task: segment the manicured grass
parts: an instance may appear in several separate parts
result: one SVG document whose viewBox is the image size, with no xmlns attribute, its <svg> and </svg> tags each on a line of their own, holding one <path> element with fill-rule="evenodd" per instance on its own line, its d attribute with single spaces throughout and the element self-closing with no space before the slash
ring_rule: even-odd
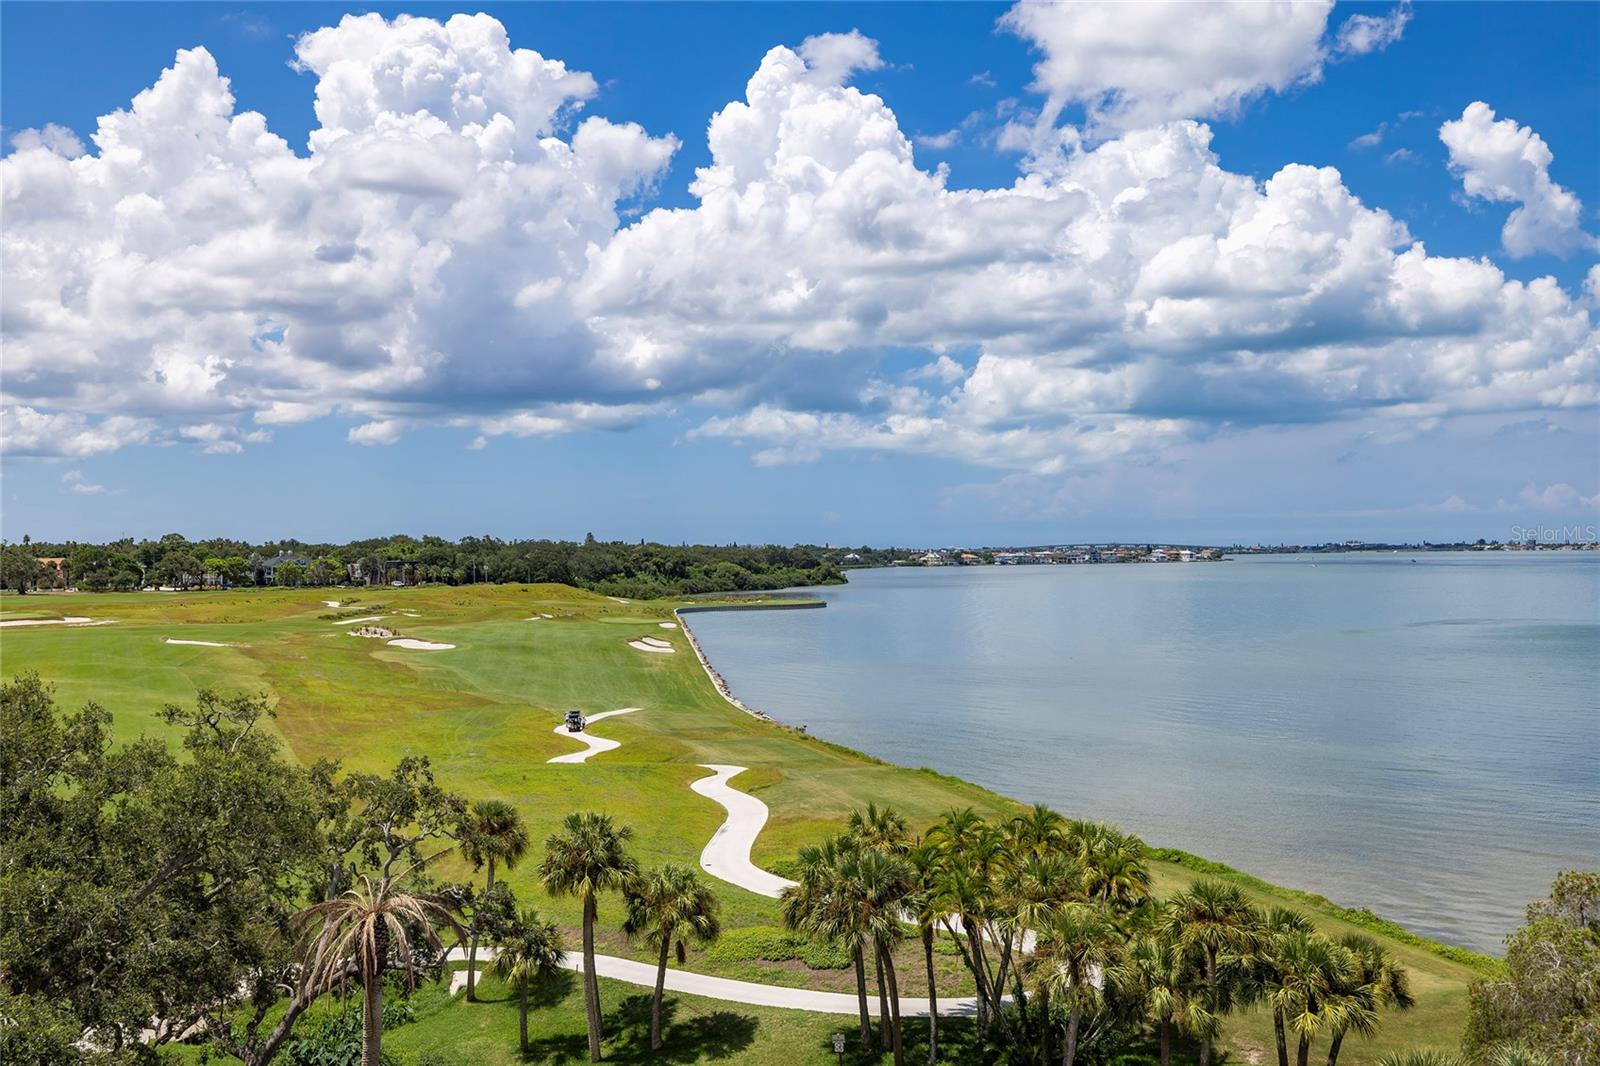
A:
<svg viewBox="0 0 1600 1066">
<path fill-rule="evenodd" d="M 893 803 L 918 829 L 951 807 L 969 806 L 1002 818 L 1018 809 L 1009 799 L 945 775 L 896 767 L 742 713 L 715 694 L 681 632 L 659 628 L 676 603 L 620 603 L 559 585 L 357 590 L 269 590 L 177 594 L 39 595 L 4 599 L 0 619 L 78 615 L 118 622 L 94 628 L 14 628 L 0 631 L 0 671 L 38 670 L 68 708 L 93 698 L 113 713 L 120 736 L 165 732 L 157 713 L 164 703 L 190 701 L 196 687 L 266 692 L 276 705 L 276 728 L 298 760 L 339 759 L 346 768 L 383 772 L 405 754 L 427 754 L 442 784 L 471 798 L 498 797 L 516 804 L 540 842 L 570 810 L 602 809 L 634 829 L 633 849 L 642 863 L 694 862 L 725 812 L 687 787 L 710 761 L 750 767 L 732 783 L 767 802 L 772 816 L 754 851 L 757 864 L 782 867 L 801 845 L 836 831 L 850 810 L 872 800 Z M 1452 1046 L 1459 1040 L 1472 968 L 1421 945 L 1379 935 L 1411 971 L 1417 1009 L 1386 1018 L 1377 1040 L 1349 1040 L 1341 1061 L 1360 1064 L 1401 1046 Z M 688 1017 L 755 1019 L 701 1021 L 696 1054 L 709 1061 L 748 1034 L 748 1043 L 723 1055 L 742 1062 L 803 1061 L 843 1022 L 790 1012 L 735 1008 L 682 997 Z M 514 1056 L 515 1019 L 441 1005 L 435 1014 L 396 1033 L 396 1047 L 434 1032 L 440 1042 L 502 1039 Z M 688 968 L 738 978 L 833 989 L 849 988 L 849 974 L 789 964 L 698 956 Z M 600 723 L 595 732 L 623 743 L 583 765 L 549 765 L 545 760 L 578 747 L 551 731 L 570 706 L 593 712 L 627 706 L 644 710 Z M 456 644 L 453 651 L 408 651 L 349 635 L 331 615 L 386 613 L 383 624 L 404 635 Z M 714 880 L 726 928 L 780 925 L 778 902 Z M 1304 909 L 1331 935 L 1357 930 L 1337 909 L 1238 874 L 1252 896 Z M 505 876 L 519 896 L 574 929 L 579 915 L 573 902 L 544 897 L 529 860 Z M 1268 1019 L 1249 1015 L 1229 1020 L 1223 1044 L 1244 1058 L 1273 1046 Z M 546 1060 L 570 1057 L 566 1041 L 583 1041 L 581 1009 L 547 1011 Z M 615 932 L 621 904 L 610 898 L 601 904 L 604 950 L 644 957 Z M 1154 867 L 1162 893 L 1184 886 L 1197 875 L 1170 862 Z M 901 977 L 907 994 L 919 994 L 920 956 L 908 947 Z M 627 646 L 644 635 L 672 641 L 676 655 L 648 654 Z M 238 645 L 216 648 L 163 645 L 166 636 Z M 462 863 L 445 860 L 440 876 L 469 877 Z M 943 961 L 953 996 L 958 968 Z M 323 599 L 343 600 L 336 612 Z"/>
</svg>

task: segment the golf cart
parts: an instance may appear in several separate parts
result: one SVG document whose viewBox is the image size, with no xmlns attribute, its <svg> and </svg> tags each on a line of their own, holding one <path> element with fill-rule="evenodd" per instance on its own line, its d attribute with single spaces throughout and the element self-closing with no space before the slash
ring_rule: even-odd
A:
<svg viewBox="0 0 1600 1066">
<path fill-rule="evenodd" d="M 565 725 L 568 732 L 581 732 L 585 728 L 586 722 L 584 717 L 581 711 L 574 709 L 567 712 L 565 719 Z"/>
</svg>

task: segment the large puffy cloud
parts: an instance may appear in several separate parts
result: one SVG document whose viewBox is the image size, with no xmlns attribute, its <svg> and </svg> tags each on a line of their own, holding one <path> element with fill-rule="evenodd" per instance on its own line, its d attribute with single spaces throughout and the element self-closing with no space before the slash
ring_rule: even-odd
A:
<svg viewBox="0 0 1600 1066">
<path fill-rule="evenodd" d="M 1282 0 L 1193 4 L 1172 1 L 1146 3 L 1018 3 L 1001 24 L 1033 42 L 1046 55 L 1035 68 L 1036 88 L 1049 96 L 1048 120 L 1066 103 L 1082 103 L 1093 127 L 1124 130 L 1174 119 L 1230 115 L 1251 98 L 1319 78 L 1325 55 L 1322 40 L 1332 0 Z"/>
<path fill-rule="evenodd" d="M 1289 165 L 1262 184 L 1221 168 L 1204 125 L 1185 120 L 1129 133 L 1091 149 L 1078 148 L 1002 190 L 949 190 L 941 173 L 921 170 L 891 110 L 877 97 L 817 76 L 798 53 L 780 47 L 768 53 L 745 94 L 711 121 L 712 164 L 696 174 L 697 209 L 652 212 L 595 254 L 583 301 L 620 373 L 681 382 L 749 410 L 708 420 L 697 434 L 763 442 L 760 463 L 805 459 L 828 447 L 929 452 L 998 465 L 1050 470 L 1153 450 L 1229 426 L 1313 422 L 1377 413 L 1417 422 L 1465 412 L 1593 405 L 1596 340 L 1588 313 L 1550 280 L 1510 281 L 1490 261 L 1431 257 L 1394 217 L 1360 203 L 1331 168 Z M 907 347 L 940 353 L 941 362 L 892 382 L 859 355 Z M 975 354 L 954 389 L 924 388 L 960 356 Z"/>
<path fill-rule="evenodd" d="M 653 211 L 619 230 L 619 203 L 655 181 L 676 143 L 632 126 L 572 114 L 595 91 L 592 78 L 510 44 L 492 18 L 382 20 L 368 15 L 301 38 L 297 61 L 316 78 L 317 129 L 299 156 L 251 113 L 238 114 L 209 54 L 186 51 L 153 88 L 100 124 L 95 154 L 72 158 L 39 135 L 5 160 L 4 313 L 8 434 L 35 454 L 83 454 L 141 440 L 178 439 L 223 452 L 261 440 L 261 429 L 334 414 L 349 419 L 352 444 L 387 445 L 419 420 L 458 426 L 474 440 L 623 426 L 695 405 L 717 408 L 692 435 L 752 442 L 760 464 L 806 460 L 828 449 L 876 449 L 1048 472 L 1144 458 L 1241 427 L 1389 420 L 1399 435 L 1462 414 L 1593 406 L 1597 353 L 1590 313 L 1551 280 L 1510 281 L 1488 260 L 1431 257 L 1396 218 L 1358 201 L 1333 169 L 1290 165 L 1263 182 L 1223 169 L 1204 123 L 1165 120 L 1090 146 L 1072 141 L 1005 188 L 957 190 L 923 167 L 886 102 L 847 84 L 852 72 L 881 66 L 876 43 L 858 34 L 828 34 L 767 53 L 743 94 L 710 121 L 711 161 L 692 180 L 695 207 Z M 1308 77 L 1286 44 L 1274 71 L 1228 81 L 1258 89 L 1201 92 L 1199 111 L 1234 106 L 1260 88 Z M 1321 55 L 1325 8 L 1296 40 Z"/>
<path fill-rule="evenodd" d="M 1564 256 L 1576 250 L 1600 247 L 1595 238 L 1585 233 L 1581 226 L 1582 206 L 1578 196 L 1552 180 L 1548 171 L 1554 155 L 1544 140 L 1535 131 L 1508 118 L 1497 120 L 1493 108 L 1480 100 L 1469 105 L 1460 118 L 1443 123 L 1438 133 L 1448 149 L 1450 170 L 1460 178 L 1466 195 L 1494 202 L 1518 203 L 1503 226 L 1502 241 L 1506 251 L 1516 258 L 1547 251 Z"/>
<path fill-rule="evenodd" d="M 618 225 L 618 203 L 654 182 L 677 143 L 592 116 L 563 134 L 596 87 L 592 76 L 508 43 L 503 26 L 487 16 L 455 16 L 448 21 L 367 15 L 305 35 L 296 44 L 296 64 L 316 77 L 317 127 L 303 156 L 269 131 L 261 114 L 236 111 L 228 83 L 204 49 L 188 50 L 126 109 L 101 118 L 90 156 L 59 130 L 21 136 L 3 163 L 5 402 L 31 409 L 127 415 L 200 425 L 236 423 L 252 412 L 262 424 L 293 422 L 339 410 L 394 429 L 353 431 L 352 440 L 377 443 L 412 418 L 571 400 L 628 403 L 636 386 L 588 370 L 593 341 L 563 292 L 585 268 L 588 247 L 607 240 Z M 222 451 L 249 439 L 248 431 L 172 434 Z"/>
</svg>

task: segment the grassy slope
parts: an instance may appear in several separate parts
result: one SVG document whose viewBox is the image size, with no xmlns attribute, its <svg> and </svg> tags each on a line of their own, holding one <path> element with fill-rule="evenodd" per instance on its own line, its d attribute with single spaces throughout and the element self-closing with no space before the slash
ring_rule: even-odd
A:
<svg viewBox="0 0 1600 1066">
<path fill-rule="evenodd" d="M 79 615 L 118 620 L 116 626 L 15 628 L 0 632 L 0 669 L 7 675 L 34 668 L 55 685 L 65 707 L 93 697 L 112 711 L 123 734 L 164 730 L 155 713 L 164 702 L 187 701 L 197 686 L 265 691 L 276 701 L 278 730 L 299 759 L 340 758 L 347 767 L 383 772 L 405 753 L 429 755 L 443 784 L 471 797 L 497 796 L 516 803 L 539 841 L 571 810 L 606 810 L 635 830 L 634 850 L 642 862 L 693 861 L 723 817 L 723 809 L 689 791 L 703 761 L 750 766 L 734 783 L 766 800 L 773 815 L 756 848 L 755 861 L 767 866 L 791 857 L 798 846 L 834 830 L 851 809 L 870 800 L 891 801 L 918 825 L 957 805 L 1007 815 L 1013 801 L 948 776 L 892 766 L 743 714 L 717 697 L 681 635 L 655 625 L 670 617 L 671 603 L 621 603 L 561 586 L 447 588 L 7 597 L 0 608 L 3 618 Z M 1471 968 L 1416 944 L 1388 941 L 1411 970 L 1418 1009 L 1386 1021 L 1380 1038 L 1348 1047 L 1343 1061 L 1363 1063 L 1396 1046 L 1453 1046 L 1461 1032 Z M 324 597 L 346 600 L 341 610 L 413 610 L 417 618 L 391 614 L 383 623 L 407 635 L 456 643 L 454 652 L 410 652 L 347 636 L 347 626 L 330 623 Z M 626 706 L 644 710 L 607 721 L 597 731 L 624 744 L 583 766 L 545 764 L 574 745 L 551 731 L 569 706 L 592 712 Z M 799 971 L 794 964 L 722 963 L 696 958 L 691 968 L 774 983 L 841 987 L 848 975 Z M 753 1045 L 737 1057 L 757 1062 L 769 1038 L 793 1042 L 797 1029 L 833 1032 L 838 1021 L 737 1008 L 737 1013 L 760 1019 Z M 777 903 L 716 881 L 726 927 L 779 924 Z M 1354 929 L 1332 909 L 1300 895 L 1244 878 L 1252 894 L 1309 910 L 1330 934 Z M 1271 1046 L 1270 1025 L 1259 1015 L 1229 1020 L 1226 1043 L 1246 1056 Z M 571 926 L 578 916 L 569 901 L 543 899 L 528 862 L 508 876 L 516 891 Z M 681 649 L 671 656 L 636 652 L 626 642 L 643 635 L 668 638 Z M 1178 888 L 1194 876 L 1180 866 L 1161 862 L 1155 869 L 1162 891 Z M 541 1024 L 581 1034 L 581 1016 L 562 1006 Z M 165 636 L 228 642 L 234 649 L 164 645 Z M 499 1027 L 500 1023 L 465 1019 L 463 1007 L 446 1026 Z M 610 935 L 607 950 L 631 952 L 620 936 Z M 601 910 L 605 922 L 618 919 L 614 904 Z"/>
</svg>

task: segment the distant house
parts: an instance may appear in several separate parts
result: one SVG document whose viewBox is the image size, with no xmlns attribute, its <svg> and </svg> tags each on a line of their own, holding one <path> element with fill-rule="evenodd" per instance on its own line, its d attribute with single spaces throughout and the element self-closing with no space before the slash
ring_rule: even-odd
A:
<svg viewBox="0 0 1600 1066">
<path fill-rule="evenodd" d="M 930 551 L 920 557 L 919 561 L 922 566 L 941 566 L 948 565 L 946 558 L 938 552 Z"/>
<path fill-rule="evenodd" d="M 259 585 L 272 585 L 276 583 L 276 574 L 278 567 L 290 562 L 301 567 L 309 567 L 313 561 L 306 556 L 295 553 L 284 552 L 267 559 L 256 559 L 253 569 L 255 581 Z"/>
<path fill-rule="evenodd" d="M 66 557 L 37 557 L 37 561 L 40 566 L 54 571 L 57 581 L 65 582 L 66 577 L 66 567 L 67 561 Z"/>
<path fill-rule="evenodd" d="M 858 563 L 862 561 L 860 553 L 850 552 L 843 557 L 843 562 L 848 564 L 851 563 Z"/>
<path fill-rule="evenodd" d="M 1168 553 L 1163 549 L 1157 549 L 1149 553 L 1147 559 L 1152 562 L 1166 562 L 1169 558 Z"/>
<path fill-rule="evenodd" d="M 1189 549 L 1180 549 L 1178 552 L 1178 560 L 1181 562 L 1192 562 L 1195 558 L 1195 553 Z"/>
</svg>

